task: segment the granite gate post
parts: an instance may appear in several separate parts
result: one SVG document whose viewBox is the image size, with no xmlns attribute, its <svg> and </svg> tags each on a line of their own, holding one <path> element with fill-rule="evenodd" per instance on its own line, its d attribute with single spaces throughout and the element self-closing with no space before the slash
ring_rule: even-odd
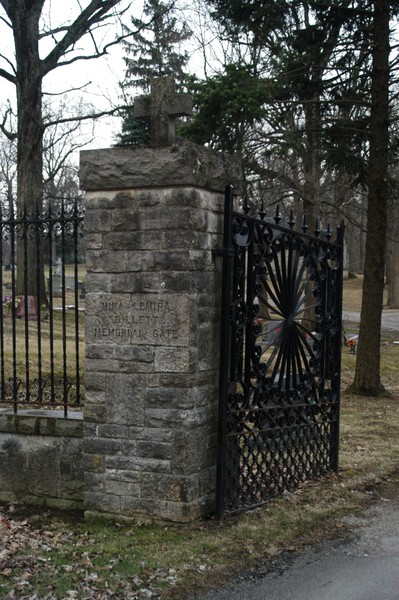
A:
<svg viewBox="0 0 399 600">
<path fill-rule="evenodd" d="M 240 183 L 240 170 L 236 160 L 185 141 L 169 145 L 170 137 L 150 147 L 129 147 L 81 152 L 81 186 L 86 192 L 85 234 L 87 247 L 86 308 L 86 358 L 84 432 L 85 505 L 88 514 L 108 514 L 130 517 L 141 516 L 185 522 L 209 513 L 214 507 L 216 455 L 220 301 L 220 262 L 212 259 L 212 249 L 222 246 L 223 191 L 226 183 Z"/>
</svg>

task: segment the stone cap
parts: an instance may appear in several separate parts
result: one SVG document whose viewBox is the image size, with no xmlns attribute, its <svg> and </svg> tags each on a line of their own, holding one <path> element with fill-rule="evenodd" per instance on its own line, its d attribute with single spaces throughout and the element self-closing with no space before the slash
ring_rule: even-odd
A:
<svg viewBox="0 0 399 600">
<path fill-rule="evenodd" d="M 240 194 L 242 183 L 242 171 L 241 162 L 232 156 L 224 153 L 218 153 L 210 149 L 188 141 L 183 140 L 174 145 L 162 147 L 117 147 L 95 150 L 84 150 L 80 152 L 80 187 L 86 191 L 100 191 L 149 187 L 186 186 L 198 187 L 220 192 L 224 191 L 226 184 L 232 184 Z"/>
</svg>

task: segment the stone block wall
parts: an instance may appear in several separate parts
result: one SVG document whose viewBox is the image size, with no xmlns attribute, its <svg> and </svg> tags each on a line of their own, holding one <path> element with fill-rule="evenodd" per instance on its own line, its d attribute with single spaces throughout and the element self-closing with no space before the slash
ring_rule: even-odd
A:
<svg viewBox="0 0 399 600">
<path fill-rule="evenodd" d="M 81 152 L 81 185 L 86 191 L 86 212 L 85 223 L 87 275 L 86 280 L 86 360 L 84 430 L 85 507 L 88 513 L 107 513 L 132 517 L 140 515 L 177 521 L 188 521 L 209 513 L 213 508 L 215 490 L 220 304 L 220 263 L 212 258 L 212 250 L 222 245 L 222 215 L 225 185 L 238 180 L 239 168 L 231 158 L 216 155 L 204 148 L 185 142 L 176 146 L 160 148 L 121 148 Z"/>
<path fill-rule="evenodd" d="M 43 504 L 63 509 L 83 508 L 84 484 L 84 477 L 82 465 L 83 425 L 82 413 L 70 411 L 68 419 L 63 419 L 61 411 L 41 410 L 21 410 L 16 416 L 9 409 L 0 409 L 0 502 L 21 501 L 30 504 Z"/>
</svg>

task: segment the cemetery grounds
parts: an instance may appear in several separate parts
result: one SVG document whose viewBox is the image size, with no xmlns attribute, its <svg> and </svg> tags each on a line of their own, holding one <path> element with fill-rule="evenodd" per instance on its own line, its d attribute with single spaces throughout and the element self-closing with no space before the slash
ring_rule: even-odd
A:
<svg viewBox="0 0 399 600">
<path fill-rule="evenodd" d="M 16 375 L 22 379 L 22 390 L 23 388 L 24 374 L 27 368 L 26 359 L 26 342 L 29 347 L 28 362 L 29 378 L 32 383 L 39 375 L 38 367 L 40 350 L 40 361 L 41 377 L 48 382 L 52 376 L 56 382 L 63 379 L 63 368 L 68 373 L 76 374 L 76 349 L 78 344 L 79 357 L 84 357 L 85 349 L 85 324 L 84 297 L 80 294 L 78 307 L 79 315 L 79 339 L 76 341 L 75 328 L 75 316 L 74 312 L 75 304 L 74 267 L 66 265 L 65 270 L 66 289 L 64 298 L 54 296 L 51 323 L 49 317 L 49 308 L 41 305 L 40 336 L 40 348 L 38 346 L 38 320 L 34 318 L 30 320 L 27 329 L 24 318 L 12 320 L 11 315 L 11 271 L 3 272 L 3 341 L 5 350 L 4 355 L 4 378 L 6 382 L 13 373 L 13 365 L 15 361 Z M 78 281 L 84 281 L 86 269 L 84 264 L 79 264 L 78 269 Z M 13 337 L 13 326 L 15 326 L 16 348 L 15 358 L 12 351 Z M 82 385 L 84 383 L 83 370 L 83 364 L 81 364 L 80 373 Z M 45 272 L 45 280 L 48 281 L 48 268 Z M 16 302 L 20 302 L 21 298 L 17 297 Z"/>
<path fill-rule="evenodd" d="M 356 357 L 347 347 L 342 348 L 342 406 L 339 474 L 329 476 L 318 482 L 311 482 L 255 511 L 218 522 L 212 518 L 187 525 L 164 523 L 155 524 L 138 519 L 134 522 L 122 521 L 85 521 L 80 513 L 63 513 L 44 508 L 27 508 L 17 503 L 0 506 L 0 598 L 42 600 L 74 598 L 99 600 L 109 598 L 123 599 L 158 598 L 172 600 L 186 600 L 209 589 L 216 588 L 240 573 L 254 574 L 270 565 L 283 553 L 291 553 L 326 538 L 345 535 L 345 515 L 362 511 L 382 496 L 388 487 L 399 489 L 399 352 L 399 334 L 383 332 L 381 352 L 382 360 L 382 379 L 388 393 L 385 397 L 373 398 L 345 395 L 345 390 L 352 381 Z M 360 309 L 361 278 L 344 282 L 344 311 Z M 357 333 L 356 325 L 344 322 L 345 333 Z"/>
</svg>

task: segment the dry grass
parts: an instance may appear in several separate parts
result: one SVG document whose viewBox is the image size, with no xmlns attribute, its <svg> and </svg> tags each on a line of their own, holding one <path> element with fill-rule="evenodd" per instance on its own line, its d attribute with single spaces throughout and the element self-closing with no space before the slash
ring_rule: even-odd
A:
<svg viewBox="0 0 399 600">
<path fill-rule="evenodd" d="M 360 311 L 361 307 L 361 301 L 363 281 L 363 275 L 357 275 L 355 278 L 345 279 L 343 283 L 343 310 L 355 310 Z M 385 287 L 383 296 L 384 300 L 384 304 L 386 304 L 387 298 L 387 290 Z"/>
<path fill-rule="evenodd" d="M 63 317 L 62 306 L 63 298 L 53 298 L 52 320 L 49 310 L 42 306 L 41 313 L 41 320 L 35 319 L 25 321 L 24 318 L 11 318 L 11 305 L 3 304 L 4 316 L 0 337 L 1 343 L 4 350 L 2 354 L 0 377 L 4 383 L 5 403 L 10 402 L 13 396 L 14 366 L 18 389 L 22 396 L 28 385 L 32 394 L 31 401 L 35 401 L 37 393 L 37 386 L 34 380 L 46 382 L 45 392 L 49 392 L 51 379 L 53 383 L 53 391 L 57 394 L 63 390 L 63 380 L 68 379 L 74 384 L 76 380 L 76 375 L 78 368 L 82 385 L 83 383 L 85 346 L 84 335 L 84 300 L 79 298 L 79 308 L 78 323 L 79 333 L 78 344 L 76 338 L 76 327 L 74 310 L 66 310 Z M 10 289 L 6 286 L 11 283 L 11 273 L 6 271 L 3 275 L 3 298 L 11 295 Z M 64 302 L 67 307 L 75 305 L 75 294 L 74 289 L 67 289 Z M 84 279 L 85 269 L 80 265 L 79 270 L 79 278 Z M 66 267 L 66 276 L 73 276 L 73 267 Z M 46 395 L 41 398 L 41 406 L 45 405 Z"/>
<path fill-rule="evenodd" d="M 363 276 L 359 275 L 355 278 L 345 279 L 343 283 L 343 310 L 360 310 L 361 306 L 361 296 L 362 294 Z"/>
<path fill-rule="evenodd" d="M 29 514 L 23 509 L 14 509 L 13 518 L 19 518 L 24 525 L 18 529 L 30 533 L 36 542 L 32 549 L 18 551 L 15 556 L 15 566 L 0 587 L 0 597 L 7 598 L 10 589 L 15 589 L 19 598 L 31 597 L 34 591 L 39 598 L 62 599 L 68 597 L 67 590 L 77 590 L 77 597 L 100 599 L 110 598 L 123 600 L 128 597 L 147 597 L 138 590 L 151 590 L 156 598 L 167 600 L 187 600 L 204 591 L 219 587 L 239 573 L 256 573 L 278 564 L 280 553 L 299 551 L 307 544 L 316 542 L 328 537 L 345 535 L 345 516 L 363 510 L 381 494 L 385 494 L 385 486 L 394 485 L 399 489 L 399 391 L 392 388 L 392 398 L 343 397 L 342 407 L 340 473 L 309 483 L 253 512 L 228 519 L 220 523 L 210 520 L 182 526 L 166 524 L 125 524 L 77 521 L 50 512 Z M 392 345 L 384 352 L 383 361 L 389 373 L 386 385 L 392 376 L 391 367 L 396 359 L 396 349 Z M 42 532 L 51 537 L 44 545 L 39 543 Z M 350 364 L 346 363 L 344 378 L 350 377 Z"/>
<path fill-rule="evenodd" d="M 48 318 L 38 323 L 34 320 L 26 322 L 22 319 L 15 319 L 15 355 L 13 349 L 13 324 L 11 318 L 4 318 L 2 334 L 4 346 L 6 350 L 4 365 L 5 374 L 11 376 L 14 362 L 16 363 L 18 375 L 25 370 L 27 353 L 29 357 L 29 368 L 32 374 L 38 372 L 39 357 L 43 374 L 49 374 L 51 369 L 50 359 L 51 355 L 50 333 L 51 329 L 50 322 Z M 74 370 L 76 353 L 75 318 L 73 312 L 66 312 L 64 321 L 61 312 L 54 312 L 52 327 L 52 341 L 53 357 L 56 372 L 61 372 L 65 356 L 67 371 Z M 84 315 L 79 315 L 79 355 L 84 358 Z M 40 325 L 40 336 L 37 334 Z M 25 351 L 28 346 L 28 353 Z"/>
</svg>

